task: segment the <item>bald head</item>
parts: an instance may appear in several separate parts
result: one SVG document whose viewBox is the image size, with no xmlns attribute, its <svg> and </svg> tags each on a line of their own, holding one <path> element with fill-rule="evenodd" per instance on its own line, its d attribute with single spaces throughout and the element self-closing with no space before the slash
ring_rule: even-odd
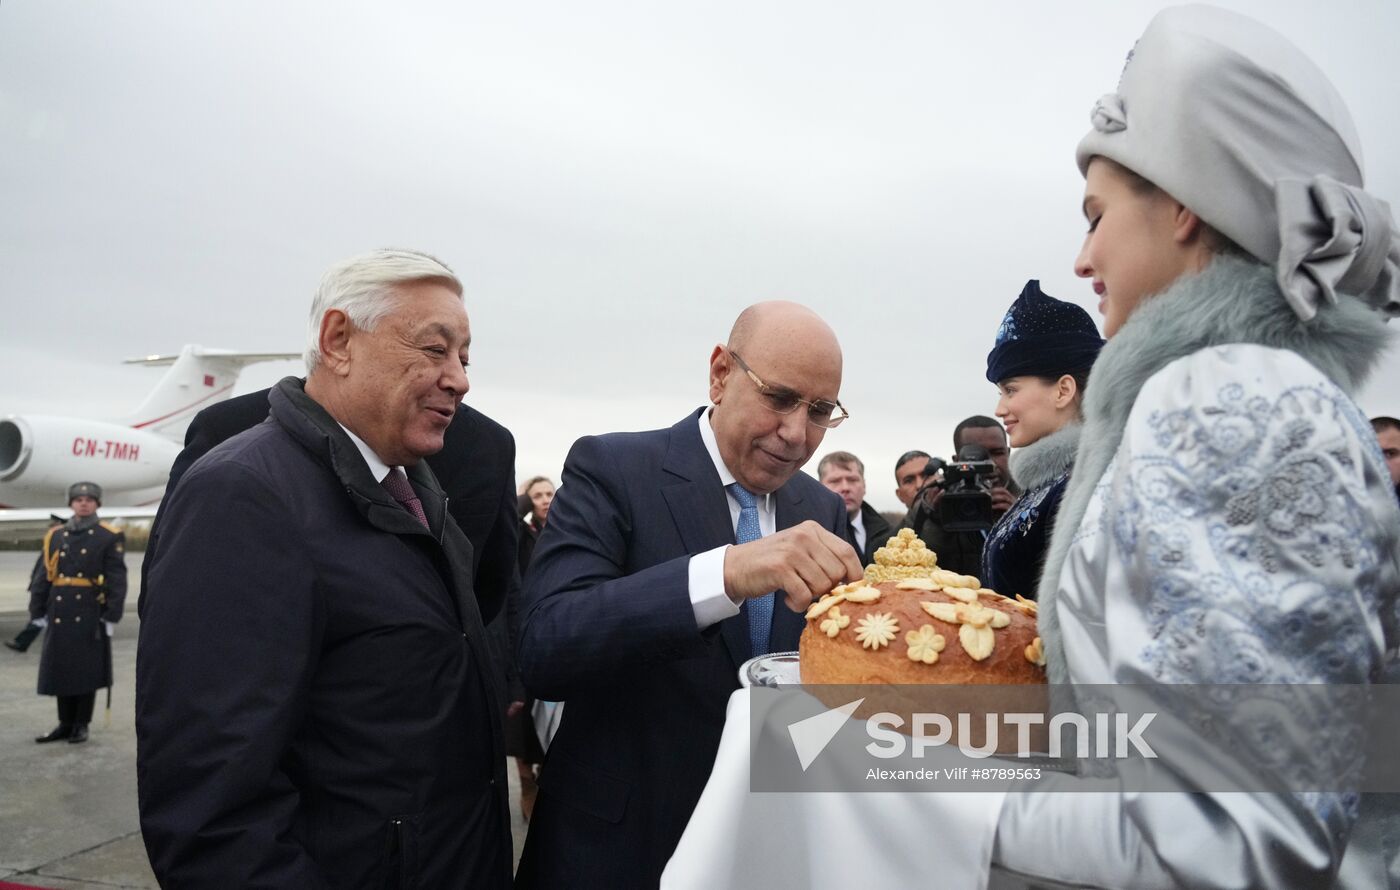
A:
<svg viewBox="0 0 1400 890">
<path fill-rule="evenodd" d="M 754 304 L 743 310 L 735 320 L 728 339 L 728 348 L 743 355 L 752 345 L 762 350 L 774 344 L 787 342 L 799 348 L 834 356 L 839 371 L 841 359 L 840 348 L 834 332 L 826 322 L 810 308 L 795 302 L 776 300 Z"/>
<path fill-rule="evenodd" d="M 808 401 L 838 401 L 842 371 L 840 346 L 831 327 L 809 308 L 789 301 L 770 301 L 749 306 L 736 319 L 727 344 L 715 346 L 710 359 L 710 397 L 715 406 L 711 418 L 722 459 L 738 482 L 753 493 L 768 493 L 780 487 L 803 466 L 819 446 L 827 430 L 809 422 L 805 404 L 786 414 L 773 410 L 785 395 L 795 395 Z M 742 367 L 746 363 L 763 388 Z"/>
</svg>

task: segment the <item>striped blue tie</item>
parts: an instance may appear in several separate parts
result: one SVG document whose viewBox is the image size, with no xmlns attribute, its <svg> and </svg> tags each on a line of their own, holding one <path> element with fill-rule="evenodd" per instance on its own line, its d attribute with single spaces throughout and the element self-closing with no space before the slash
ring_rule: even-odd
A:
<svg viewBox="0 0 1400 890">
<path fill-rule="evenodd" d="M 747 614 L 752 656 L 768 654 L 772 613 L 774 605 L 774 594 L 770 592 L 763 596 L 745 601 L 744 608 Z M 762 536 L 757 507 L 757 496 L 735 483 L 726 487 L 741 507 L 736 533 L 736 542 L 741 544 L 759 540 Z"/>
</svg>

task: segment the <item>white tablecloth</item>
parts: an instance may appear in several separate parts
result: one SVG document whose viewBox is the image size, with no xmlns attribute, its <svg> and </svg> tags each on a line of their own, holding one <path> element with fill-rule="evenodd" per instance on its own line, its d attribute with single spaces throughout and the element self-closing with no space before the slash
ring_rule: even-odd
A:
<svg viewBox="0 0 1400 890">
<path fill-rule="evenodd" d="M 873 885 L 957 890 L 982 890 L 987 886 L 989 865 L 1004 792 L 922 793 L 750 792 L 750 690 L 740 689 L 731 697 L 722 741 L 710 780 L 660 884 L 663 890 L 727 890 L 802 888 L 845 890 Z M 763 720 L 782 721 L 782 713 L 769 712 Z M 785 727 L 772 736 L 786 736 Z"/>
</svg>

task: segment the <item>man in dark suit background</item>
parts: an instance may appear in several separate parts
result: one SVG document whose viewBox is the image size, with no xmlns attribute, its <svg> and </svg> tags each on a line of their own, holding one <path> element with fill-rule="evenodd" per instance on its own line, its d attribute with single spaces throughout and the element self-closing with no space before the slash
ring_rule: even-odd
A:
<svg viewBox="0 0 1400 890">
<path fill-rule="evenodd" d="M 796 649 L 806 604 L 838 584 L 861 576 L 861 564 L 845 538 L 847 513 L 840 499 L 799 470 L 845 413 L 838 402 L 842 356 L 834 333 L 813 311 L 794 303 L 775 302 L 753 305 L 739 316 L 727 343 L 715 346 L 709 362 L 710 409 L 697 410 L 669 429 L 586 437 L 573 445 L 527 580 L 519 658 L 526 685 L 540 698 L 566 701 L 563 721 L 546 754 L 535 811 L 517 877 L 517 887 L 655 888 L 711 772 L 738 669 L 753 654 Z"/>
<path fill-rule="evenodd" d="M 846 506 L 848 517 L 847 536 L 866 566 L 873 563 L 875 551 L 881 548 L 894 533 L 893 528 L 885 518 L 864 500 L 866 485 L 863 462 L 855 455 L 846 451 L 837 451 L 825 455 L 818 465 L 818 479 L 826 487 L 840 496 Z"/>
</svg>

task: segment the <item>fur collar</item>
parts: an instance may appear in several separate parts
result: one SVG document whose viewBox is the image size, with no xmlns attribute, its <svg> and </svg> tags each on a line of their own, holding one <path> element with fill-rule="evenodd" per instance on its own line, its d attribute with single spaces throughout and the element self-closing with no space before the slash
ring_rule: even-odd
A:
<svg viewBox="0 0 1400 890">
<path fill-rule="evenodd" d="M 1025 447 L 1015 450 L 1010 457 L 1009 466 L 1012 478 L 1023 491 L 1028 491 L 1054 481 L 1072 467 L 1080 441 L 1081 425 L 1075 421 Z"/>
<path fill-rule="evenodd" d="M 1351 396 L 1376 367 L 1389 340 L 1384 318 L 1356 298 L 1342 296 L 1336 305 L 1323 305 L 1313 320 L 1305 322 L 1289 309 L 1276 283 L 1272 268 L 1247 259 L 1219 255 L 1199 274 L 1180 279 L 1162 294 L 1143 303 L 1100 353 L 1085 393 L 1083 433 L 1072 476 L 1060 506 L 1039 589 L 1039 627 L 1047 655 L 1049 683 L 1069 683 L 1068 668 L 1060 642 L 1056 594 L 1065 558 L 1098 483 L 1118 449 L 1129 414 L 1145 381 L 1171 362 L 1212 346 L 1245 342 L 1298 353 Z"/>
<path fill-rule="evenodd" d="M 69 518 L 64 527 L 71 531 L 85 531 L 96 527 L 101 521 L 98 515 L 95 513 L 87 517 L 79 517 L 75 515 Z"/>
</svg>

